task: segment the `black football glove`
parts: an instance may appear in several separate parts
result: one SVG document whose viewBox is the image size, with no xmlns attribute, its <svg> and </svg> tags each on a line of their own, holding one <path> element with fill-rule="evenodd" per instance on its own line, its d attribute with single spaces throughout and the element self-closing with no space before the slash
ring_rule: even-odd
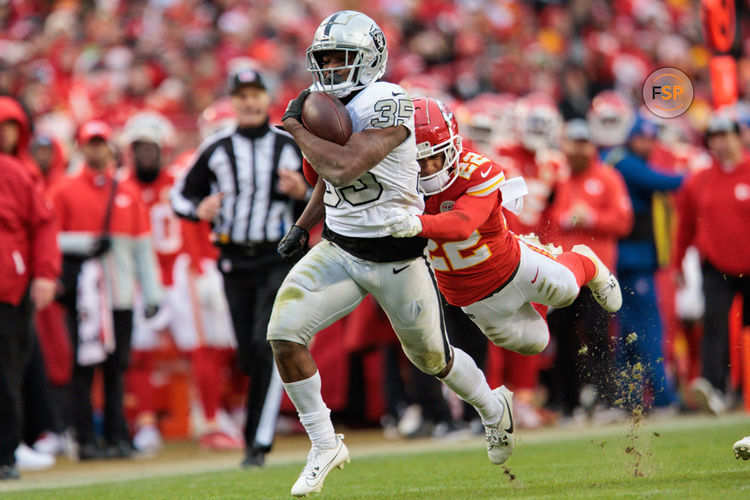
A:
<svg viewBox="0 0 750 500">
<path fill-rule="evenodd" d="M 306 230 L 296 225 L 293 225 L 277 246 L 277 250 L 284 262 L 295 262 L 301 259 L 308 251 L 309 232 Z"/>
<path fill-rule="evenodd" d="M 106 253 L 111 249 L 112 243 L 111 238 L 107 235 L 102 235 L 95 241 L 91 250 L 89 256 L 95 258 L 100 257 Z"/>
<path fill-rule="evenodd" d="M 310 89 L 305 89 L 294 99 L 290 101 L 284 114 L 282 118 L 282 123 L 289 118 L 293 118 L 301 123 L 302 110 L 304 102 L 307 97 L 310 93 Z"/>
</svg>

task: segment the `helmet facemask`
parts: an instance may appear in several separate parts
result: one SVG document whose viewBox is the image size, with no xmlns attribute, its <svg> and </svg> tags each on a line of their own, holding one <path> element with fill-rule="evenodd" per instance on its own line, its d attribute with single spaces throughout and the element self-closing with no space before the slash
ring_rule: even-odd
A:
<svg viewBox="0 0 750 500">
<path fill-rule="evenodd" d="M 454 183 L 458 176 L 458 169 L 457 165 L 462 148 L 461 136 L 454 134 L 451 130 L 451 138 L 448 140 L 433 146 L 426 142 L 417 145 L 417 158 L 418 160 L 432 157 L 444 153 L 444 160 L 443 167 L 437 172 L 419 178 L 419 186 L 420 190 L 424 195 L 429 196 L 439 193 L 447 189 Z"/>
<path fill-rule="evenodd" d="M 314 82 L 313 89 L 331 94 L 338 98 L 344 97 L 353 91 L 364 87 L 366 85 L 358 85 L 362 71 L 362 67 L 365 66 L 363 52 L 360 48 L 354 47 L 348 48 L 338 47 L 331 49 L 321 49 L 310 47 L 307 51 L 307 68 L 313 75 Z M 323 69 L 322 56 L 325 52 L 344 52 L 344 65 Z M 349 69 L 346 78 L 341 76 L 340 71 Z"/>
</svg>

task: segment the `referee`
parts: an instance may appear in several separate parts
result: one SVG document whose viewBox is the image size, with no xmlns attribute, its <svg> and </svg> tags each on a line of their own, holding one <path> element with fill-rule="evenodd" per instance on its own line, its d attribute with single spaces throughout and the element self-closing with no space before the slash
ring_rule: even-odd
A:
<svg viewBox="0 0 750 500">
<path fill-rule="evenodd" d="M 224 286 L 238 343 L 239 368 L 251 378 L 247 399 L 247 417 L 244 431 L 246 451 L 242 467 L 262 466 L 272 444 L 282 391 L 282 387 L 274 366 L 272 352 L 266 338 L 266 331 L 275 295 L 291 266 L 283 262 L 276 251 L 277 244 L 294 222 L 310 192 L 301 172 L 302 156 L 293 139 L 286 133 L 269 126 L 268 112 L 271 101 L 262 76 L 252 69 L 242 69 L 229 74 L 228 88 L 238 125 L 209 137 L 199 148 L 191 168 L 177 183 L 171 192 L 171 204 L 177 214 L 188 219 L 211 221 L 220 253 L 218 264 L 224 278 Z"/>
</svg>

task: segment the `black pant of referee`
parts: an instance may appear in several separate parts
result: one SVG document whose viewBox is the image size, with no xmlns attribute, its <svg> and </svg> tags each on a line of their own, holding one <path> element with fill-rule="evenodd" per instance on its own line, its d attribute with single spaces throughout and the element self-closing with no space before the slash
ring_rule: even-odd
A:
<svg viewBox="0 0 750 500">
<path fill-rule="evenodd" d="M 240 369 L 251 378 L 246 401 L 247 415 L 244 430 L 246 453 L 242 465 L 246 467 L 263 465 L 265 456 L 271 449 L 282 395 L 282 385 L 274 366 L 272 350 L 266 339 L 266 332 L 276 294 L 292 265 L 283 262 L 276 251 L 276 242 L 255 244 L 222 246 L 219 261 L 219 268 L 223 274 L 225 291 L 231 314 L 238 345 L 238 361 Z"/>
</svg>

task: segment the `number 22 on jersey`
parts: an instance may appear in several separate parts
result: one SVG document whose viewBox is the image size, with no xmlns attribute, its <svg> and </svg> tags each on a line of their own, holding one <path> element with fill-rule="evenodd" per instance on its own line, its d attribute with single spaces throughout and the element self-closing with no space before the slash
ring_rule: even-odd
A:
<svg viewBox="0 0 750 500">
<path fill-rule="evenodd" d="M 454 241 L 446 242 L 440 245 L 433 240 L 429 240 L 427 248 L 429 253 L 431 264 L 435 270 L 449 272 L 469 268 L 487 260 L 491 256 L 491 252 L 487 244 L 478 245 L 482 236 L 476 229 L 470 237 L 462 241 Z M 435 255 L 441 247 L 444 257 Z"/>
</svg>

